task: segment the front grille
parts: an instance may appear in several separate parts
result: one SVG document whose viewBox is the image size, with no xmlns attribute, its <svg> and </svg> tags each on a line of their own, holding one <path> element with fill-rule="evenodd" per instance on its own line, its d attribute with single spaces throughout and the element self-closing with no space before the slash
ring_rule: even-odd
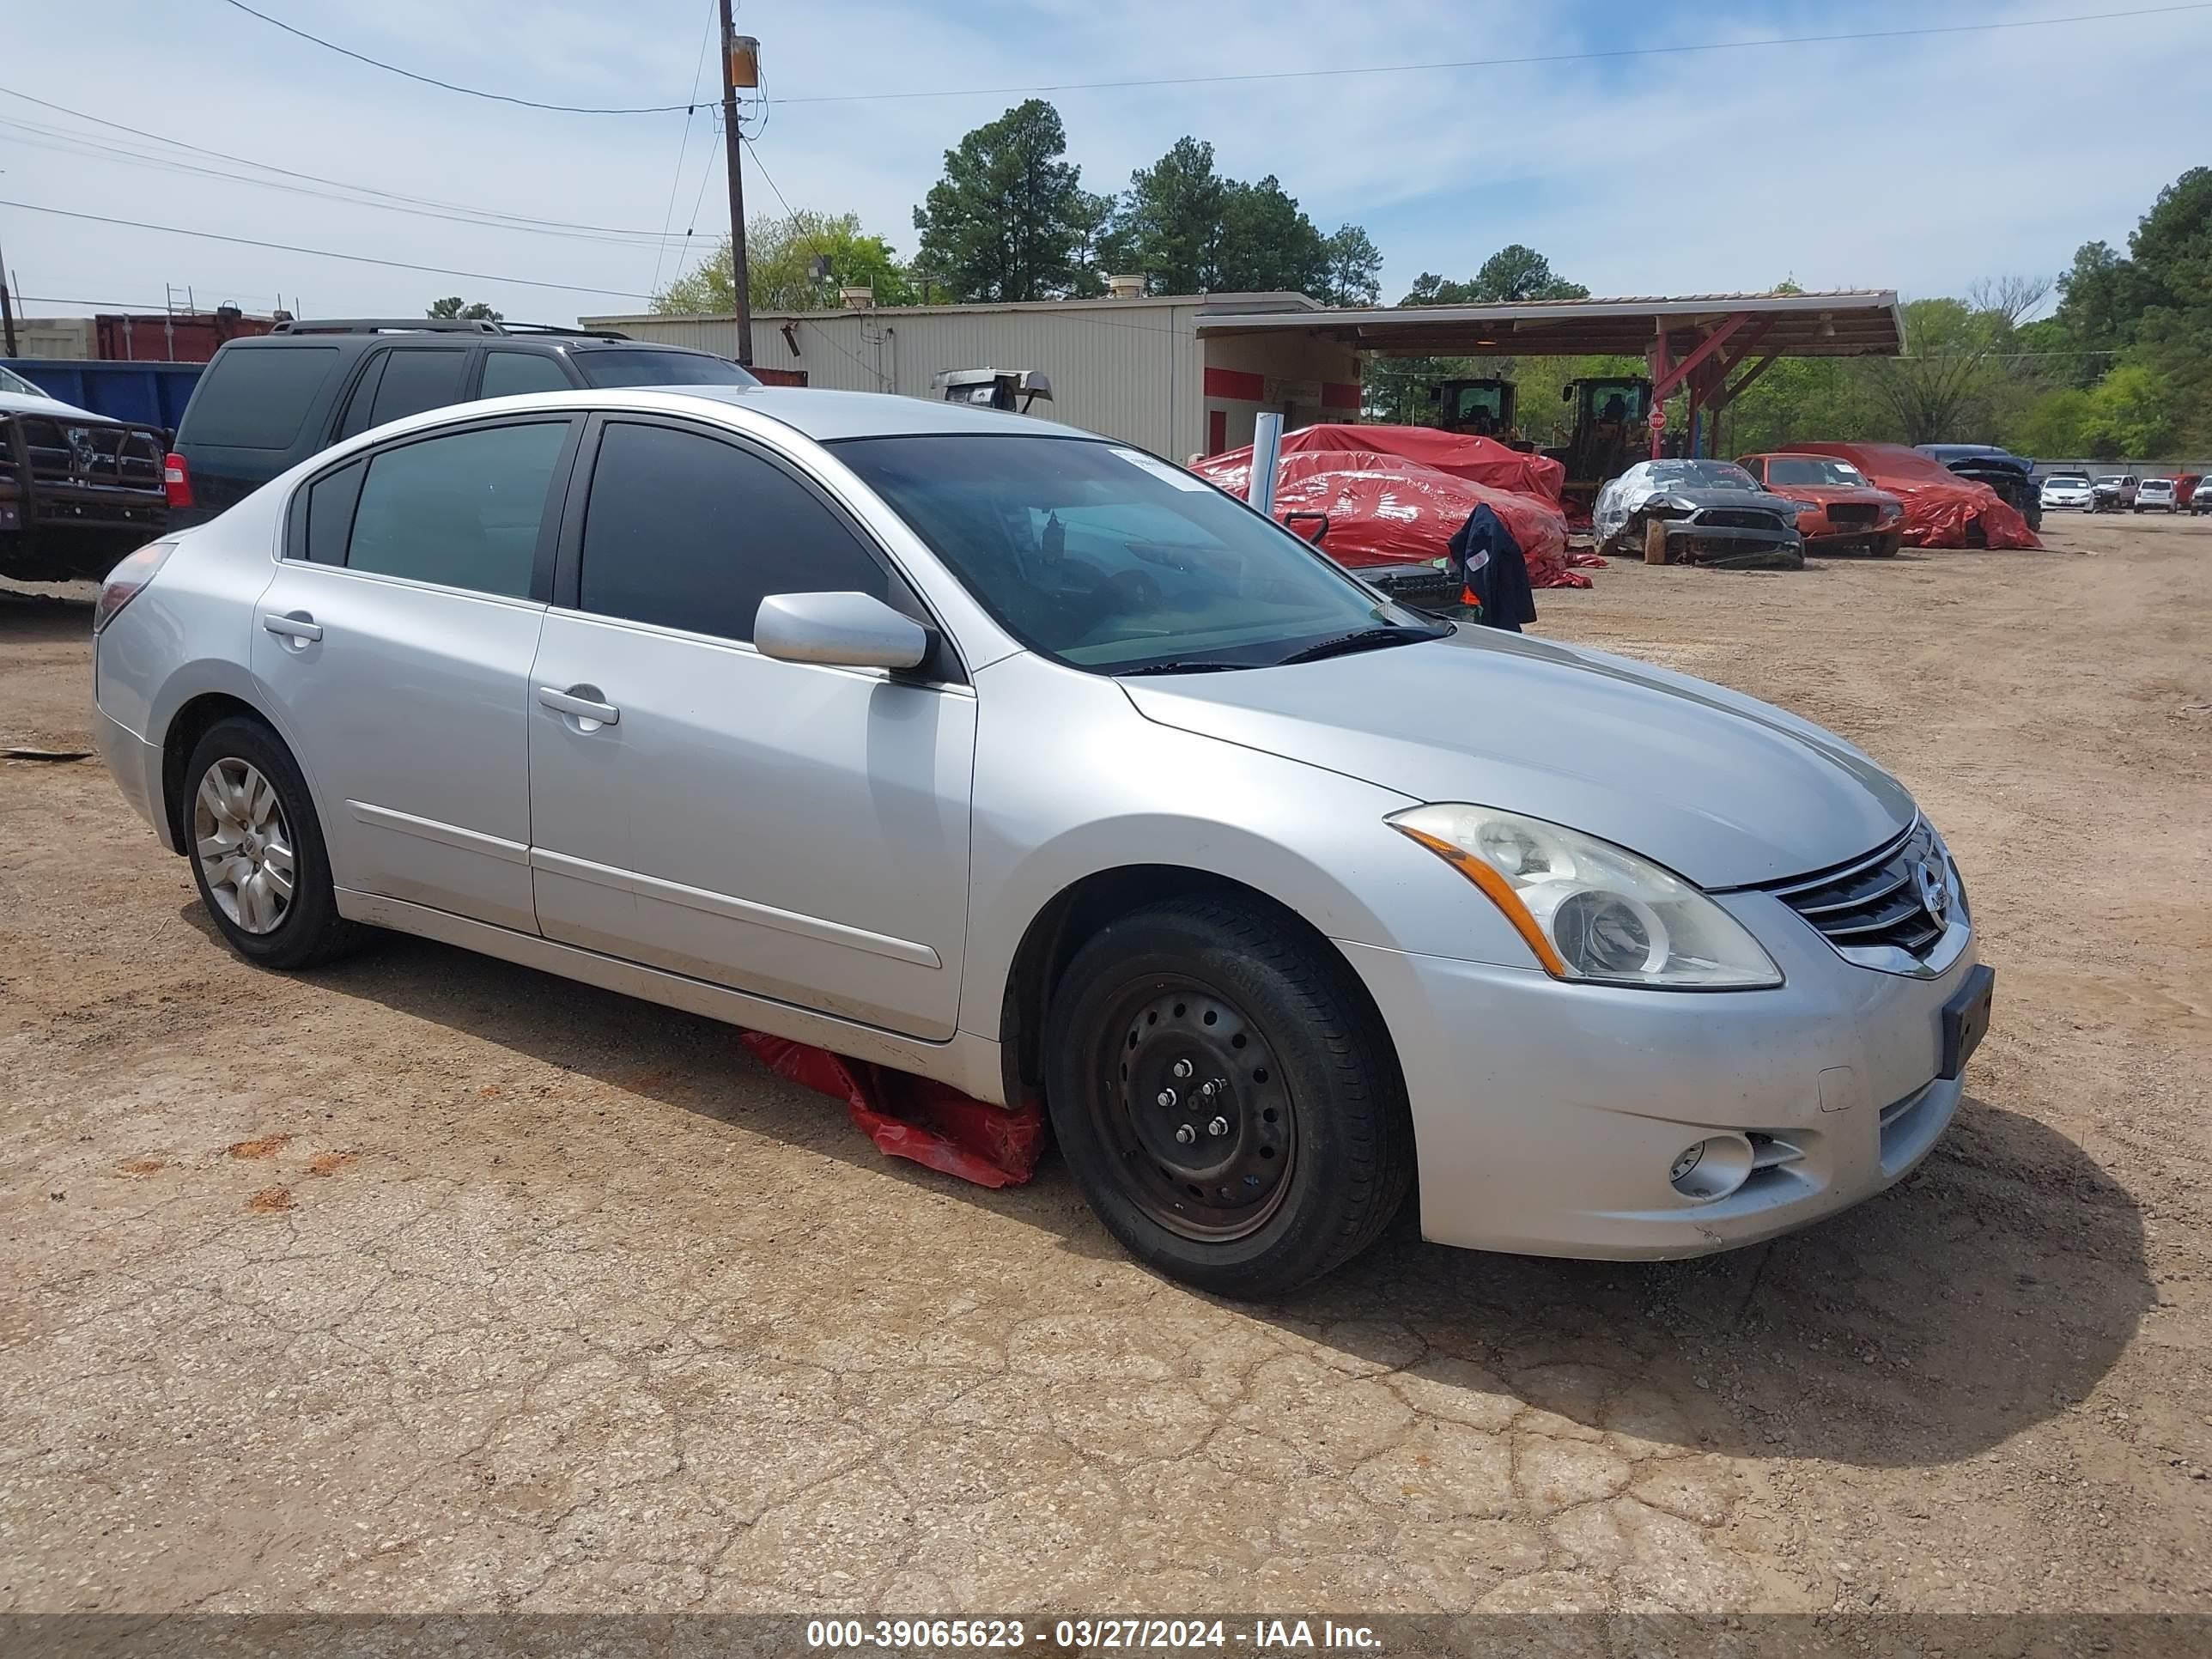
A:
<svg viewBox="0 0 2212 1659">
<path fill-rule="evenodd" d="M 150 430 L 125 427 L 72 423 L 44 416 L 22 415 L 0 424 L 0 465 L 16 469 L 27 461 L 33 483 L 43 487 L 142 490 L 158 496 L 163 492 L 163 454 Z"/>
<path fill-rule="evenodd" d="M 1826 514 L 1831 523 L 1839 526 L 1871 526 L 1876 522 L 1880 508 L 1872 504 L 1835 503 L 1828 506 Z"/>
<path fill-rule="evenodd" d="M 1781 522 L 1773 514 L 1747 509 L 1725 508 L 1710 508 L 1698 514 L 1696 522 L 1702 526 L 1746 530 L 1772 532 L 1782 529 Z"/>
<path fill-rule="evenodd" d="M 1832 945 L 1847 953 L 1889 947 L 1923 961 L 1944 936 L 1948 923 L 1931 915 L 1922 902 L 1917 877 L 1921 865 L 1930 862 L 1948 878 L 1948 862 L 1932 832 L 1923 822 L 1916 822 L 1910 829 L 1872 854 L 1843 865 L 1767 889 L 1814 927 Z M 1963 906 L 1963 897 L 1953 885 L 1951 904 L 1954 912 Z"/>
</svg>

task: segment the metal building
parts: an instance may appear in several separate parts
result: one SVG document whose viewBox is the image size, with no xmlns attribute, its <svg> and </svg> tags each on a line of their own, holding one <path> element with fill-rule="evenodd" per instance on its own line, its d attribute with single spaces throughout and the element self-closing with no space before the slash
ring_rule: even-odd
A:
<svg viewBox="0 0 2212 1659">
<path fill-rule="evenodd" d="M 1225 318 L 1321 311 L 1316 301 L 1298 293 L 1243 293 L 754 314 L 752 331 L 756 366 L 803 372 L 810 386 L 933 397 L 933 377 L 944 371 L 981 368 L 1041 371 L 1050 379 L 1054 400 L 1036 412 L 1178 459 L 1249 444 L 1258 412 L 1281 411 L 1289 428 L 1358 418 L 1359 356 L 1352 345 L 1300 330 L 1218 336 L 1211 325 Z M 736 355 L 735 316 L 604 315 L 582 319 L 587 326 L 617 329 L 635 337 Z"/>
</svg>

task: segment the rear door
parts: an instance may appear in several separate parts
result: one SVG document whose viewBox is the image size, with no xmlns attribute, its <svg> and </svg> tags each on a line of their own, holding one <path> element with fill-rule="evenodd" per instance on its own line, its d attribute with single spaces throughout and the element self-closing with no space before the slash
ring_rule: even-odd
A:
<svg viewBox="0 0 2212 1659">
<path fill-rule="evenodd" d="M 529 745 L 537 913 L 545 935 L 734 988 L 926 1038 L 952 1033 L 965 936 L 975 698 L 951 664 L 934 680 L 774 660 L 750 643 L 760 599 L 787 591 L 866 591 L 923 618 L 928 615 L 863 532 L 788 459 L 683 422 L 605 416 L 573 496 L 555 595 L 532 677 Z"/>
<path fill-rule="evenodd" d="M 343 414 L 330 441 L 334 442 L 407 416 L 459 403 L 465 398 L 473 349 L 465 343 L 434 343 L 388 346 L 369 354 L 349 392 Z"/>
<path fill-rule="evenodd" d="M 582 423 L 579 417 L 516 416 L 414 434 L 326 471 L 295 495 L 278 573 L 256 608 L 252 663 L 313 786 L 337 884 L 519 929 L 536 929 L 528 867 L 527 684 L 550 584 L 562 495 Z"/>
</svg>

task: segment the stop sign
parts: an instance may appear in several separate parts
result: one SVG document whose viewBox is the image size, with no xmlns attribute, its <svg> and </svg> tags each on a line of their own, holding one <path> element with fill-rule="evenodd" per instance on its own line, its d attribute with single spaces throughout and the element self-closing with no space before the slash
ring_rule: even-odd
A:
<svg viewBox="0 0 2212 1659">
<path fill-rule="evenodd" d="M 1654 431 L 1662 430 L 1667 423 L 1665 409 L 1663 404 L 1652 407 L 1648 422 Z"/>
</svg>

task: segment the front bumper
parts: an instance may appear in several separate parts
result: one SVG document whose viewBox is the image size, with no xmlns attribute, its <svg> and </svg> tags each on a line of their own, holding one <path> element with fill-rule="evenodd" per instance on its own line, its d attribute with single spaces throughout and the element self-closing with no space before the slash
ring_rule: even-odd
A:
<svg viewBox="0 0 2212 1659">
<path fill-rule="evenodd" d="M 1721 898 L 1774 956 L 1786 984 L 1758 993 L 1670 993 L 1565 983 L 1540 972 L 1343 944 L 1390 1026 L 1408 1089 L 1417 1138 L 1423 1234 L 1437 1242 L 1476 1249 L 1589 1258 L 1663 1259 L 1698 1255 L 1770 1238 L 1848 1207 L 1897 1182 L 1925 1156 L 1956 1111 L 1962 1084 L 1940 1079 L 1942 1007 L 1976 964 L 1972 943 L 1941 975 L 1923 979 L 1862 969 L 1842 961 L 1807 923 L 1768 894 L 1736 893 Z M 1723 1199 L 1699 1203 L 1674 1188 L 1669 1167 L 1686 1149 L 1715 1133 L 1745 1134 L 1772 1162 Z"/>
</svg>

